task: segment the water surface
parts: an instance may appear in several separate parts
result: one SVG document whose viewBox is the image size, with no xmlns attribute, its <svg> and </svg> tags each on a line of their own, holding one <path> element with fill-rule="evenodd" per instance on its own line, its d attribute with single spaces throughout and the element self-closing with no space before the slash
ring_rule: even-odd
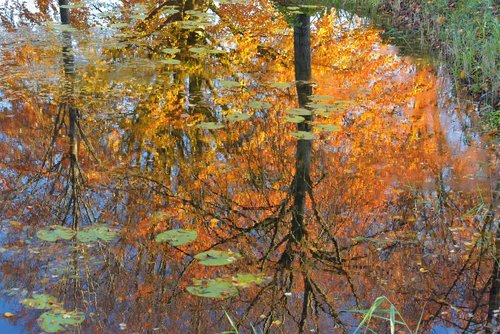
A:
<svg viewBox="0 0 500 334">
<path fill-rule="evenodd" d="M 0 58 L 0 189 L 2 313 L 12 312 L 0 322 L 1 331 L 37 333 L 48 329 L 87 333 L 216 333 L 232 329 L 226 313 L 242 332 L 292 332 L 353 333 L 363 316 L 349 311 L 367 309 L 381 295 L 392 302 L 409 328 L 424 333 L 486 332 L 498 306 L 494 276 L 492 186 L 495 164 L 487 143 L 476 129 L 472 107 L 456 102 L 450 82 L 424 61 L 398 56 L 397 47 L 383 43 L 378 32 L 365 21 L 333 9 L 307 6 L 280 7 L 267 0 L 222 1 L 81 3 L 75 6 L 43 7 L 35 18 L 22 16 L 4 25 Z M 390 333 L 389 321 L 373 319 L 369 326 L 380 333 Z M 158 239 L 163 232 L 180 229 L 186 233 L 179 239 Z M 57 318 L 44 325 L 44 313 Z M 195 255 L 210 250 L 221 251 L 200 257 Z"/>
</svg>

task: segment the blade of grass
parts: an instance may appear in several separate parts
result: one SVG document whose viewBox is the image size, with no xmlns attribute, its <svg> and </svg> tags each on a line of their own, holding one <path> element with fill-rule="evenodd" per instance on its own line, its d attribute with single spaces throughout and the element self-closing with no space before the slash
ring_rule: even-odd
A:
<svg viewBox="0 0 500 334">
<path fill-rule="evenodd" d="M 391 302 L 390 309 L 390 322 L 391 334 L 394 334 L 395 332 L 395 308 L 393 304 Z"/>
</svg>

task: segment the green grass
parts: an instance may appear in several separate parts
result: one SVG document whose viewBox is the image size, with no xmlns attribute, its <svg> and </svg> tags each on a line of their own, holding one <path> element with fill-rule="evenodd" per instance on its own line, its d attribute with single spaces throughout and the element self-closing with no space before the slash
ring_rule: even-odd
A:
<svg viewBox="0 0 500 334">
<path fill-rule="evenodd" d="M 225 315 L 229 322 L 231 327 L 231 330 L 225 331 L 218 334 L 239 334 L 239 329 L 235 322 L 232 319 L 228 312 L 224 310 Z M 250 325 L 252 330 L 252 334 L 260 334 L 257 330 L 253 325 Z"/>
<path fill-rule="evenodd" d="M 349 310 L 344 312 L 359 313 L 364 315 L 360 323 L 354 332 L 354 334 L 361 333 L 364 327 L 363 333 L 377 333 L 370 325 L 372 319 L 377 319 L 389 323 L 390 327 L 390 333 L 395 334 L 397 329 L 400 334 L 402 329 L 406 333 L 417 334 L 419 329 L 423 314 L 423 311 L 415 329 L 413 331 L 396 308 L 389 300 L 386 296 L 381 296 L 376 299 L 369 309 L 363 310 Z M 386 305 L 387 308 L 382 307 Z"/>
</svg>

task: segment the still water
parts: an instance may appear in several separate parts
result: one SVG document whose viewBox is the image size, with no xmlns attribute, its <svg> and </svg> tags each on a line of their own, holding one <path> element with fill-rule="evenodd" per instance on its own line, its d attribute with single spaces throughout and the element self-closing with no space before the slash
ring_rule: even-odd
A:
<svg viewBox="0 0 500 334">
<path fill-rule="evenodd" d="M 28 4 L 6 7 L 0 42 L 0 252 L 1 310 L 0 333 L 74 332 L 79 333 L 217 333 L 225 331 L 248 333 L 352 333 L 360 326 L 381 333 L 391 333 L 391 317 L 397 333 L 492 333 L 498 311 L 493 208 L 494 149 L 475 127 L 474 107 L 455 99 L 452 84 L 437 64 L 398 55 L 397 47 L 384 43 L 367 21 L 335 9 L 315 6 L 280 6 L 268 0 L 129 1 Z M 373 304 L 374 316 L 363 323 L 363 317 Z"/>
</svg>

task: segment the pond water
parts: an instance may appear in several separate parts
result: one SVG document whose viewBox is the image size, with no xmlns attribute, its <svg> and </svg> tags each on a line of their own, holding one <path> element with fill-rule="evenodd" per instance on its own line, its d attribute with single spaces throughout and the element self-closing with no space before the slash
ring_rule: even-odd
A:
<svg viewBox="0 0 500 334">
<path fill-rule="evenodd" d="M 397 47 L 385 44 L 369 22 L 330 8 L 313 6 L 280 6 L 268 0 L 186 1 L 127 1 L 48 4 L 40 2 L 3 8 L 0 62 L 0 227 L 1 333 L 79 332 L 84 333 L 218 333 L 224 331 L 262 333 L 353 333 L 359 325 L 379 333 L 391 333 L 391 317 L 397 333 L 493 333 L 499 308 L 493 208 L 494 152 L 475 126 L 473 107 L 454 99 L 451 82 L 426 60 L 398 56 Z M 372 319 L 363 323 L 364 311 L 375 305 Z"/>
</svg>

